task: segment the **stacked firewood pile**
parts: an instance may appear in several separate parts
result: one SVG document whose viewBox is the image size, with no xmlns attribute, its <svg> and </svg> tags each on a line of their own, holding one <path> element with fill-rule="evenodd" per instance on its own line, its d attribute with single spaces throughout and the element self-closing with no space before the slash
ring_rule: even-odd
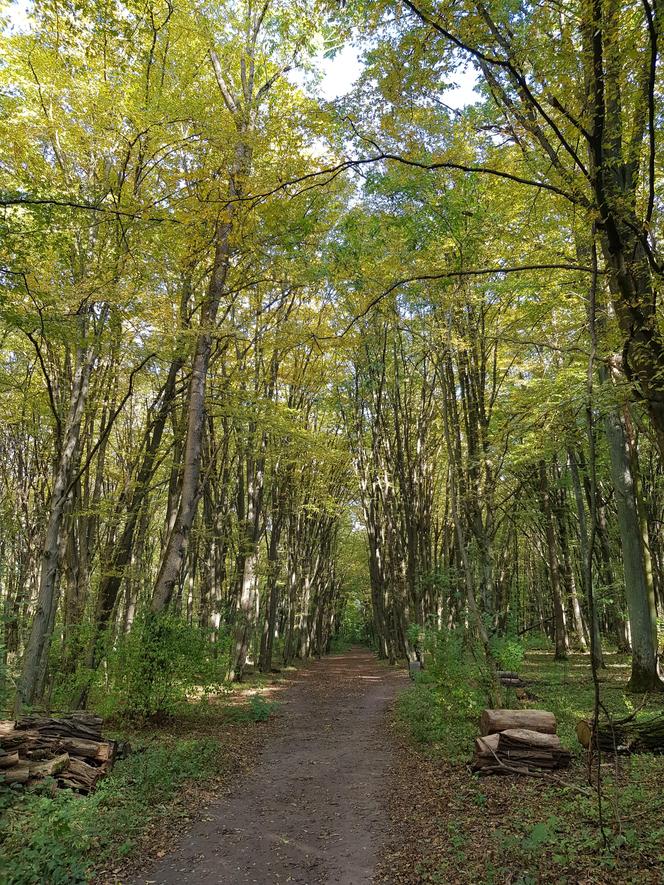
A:
<svg viewBox="0 0 664 885">
<path fill-rule="evenodd" d="M 557 731 L 557 722 L 552 712 L 540 710 L 485 709 L 480 718 L 480 737 L 476 738 L 473 770 L 483 774 L 528 774 L 567 767 L 571 760 L 571 753 L 562 747 Z"/>
<path fill-rule="evenodd" d="M 102 719 L 88 713 L 78 713 L 63 718 L 27 717 L 14 721 L 0 721 L 0 787 L 18 784 L 29 785 L 48 777 L 54 778 L 59 786 L 71 788 L 82 793 L 89 793 L 94 789 L 98 781 L 110 771 L 116 758 L 118 747 L 117 743 L 102 737 Z"/>
</svg>

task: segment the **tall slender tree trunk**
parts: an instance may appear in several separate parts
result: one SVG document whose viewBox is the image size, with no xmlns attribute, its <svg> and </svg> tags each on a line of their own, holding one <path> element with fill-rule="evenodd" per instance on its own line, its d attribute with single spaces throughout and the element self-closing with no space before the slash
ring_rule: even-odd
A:
<svg viewBox="0 0 664 885">
<path fill-rule="evenodd" d="M 643 557 L 641 529 L 637 509 L 633 475 L 627 436 L 620 414 L 615 408 L 605 414 L 605 430 L 609 446 L 612 474 L 616 497 L 616 504 L 621 541 L 626 600 L 631 630 L 632 666 L 629 688 L 635 691 L 664 690 L 659 674 L 653 627 L 654 603 L 648 588 Z M 604 382 L 608 382 L 608 372 L 604 366 L 599 369 Z"/>
<path fill-rule="evenodd" d="M 262 634 L 259 665 L 261 672 L 265 673 L 271 670 L 276 621 L 279 599 L 279 547 L 283 525 L 282 496 L 278 495 L 276 502 L 276 508 L 273 508 L 272 527 L 268 552 L 268 573 L 265 621 Z"/>
<path fill-rule="evenodd" d="M 213 269 L 207 294 L 202 309 L 186 403 L 186 413 L 187 417 L 179 504 L 173 528 L 169 533 L 152 595 L 151 610 L 153 614 L 158 614 L 165 610 L 171 600 L 183 563 L 199 499 L 199 484 L 205 414 L 205 399 L 208 369 L 214 328 L 219 306 L 224 293 L 231 252 L 232 218 L 219 224 L 217 229 Z M 231 192 L 235 195 L 236 187 L 231 183 Z"/>
<path fill-rule="evenodd" d="M 237 607 L 235 623 L 235 631 L 228 676 L 230 680 L 241 681 L 257 618 L 259 597 L 258 592 L 258 581 L 259 545 L 264 529 L 264 517 L 263 508 L 265 461 L 264 453 L 267 445 L 267 437 L 263 432 L 261 442 L 261 450 L 257 459 L 253 454 L 248 456 L 247 474 L 248 478 L 247 486 L 248 504 L 247 518 L 241 542 L 244 552 L 240 591 Z M 250 436 L 253 438 L 256 429 Z"/>
<path fill-rule="evenodd" d="M 126 503 L 125 522 L 119 538 L 113 537 L 102 558 L 104 570 L 97 595 L 92 633 L 86 656 L 86 667 L 91 671 L 95 671 L 102 660 L 102 640 L 117 600 L 126 570 L 131 561 L 134 550 L 134 542 L 139 519 L 147 497 L 148 488 L 153 475 L 155 461 L 175 394 L 177 375 L 184 361 L 178 357 L 172 361 L 167 379 L 161 394 L 159 408 L 152 423 L 145 431 L 145 448 L 133 488 Z M 77 709 L 85 705 L 90 685 L 89 680 L 80 691 L 75 703 Z"/>
<path fill-rule="evenodd" d="M 568 655 L 568 643 L 565 619 L 565 614 L 560 581 L 560 571 L 550 491 L 545 461 L 539 460 L 539 476 L 542 512 L 544 517 L 549 571 L 549 578 L 553 600 L 555 635 L 555 660 L 565 660 Z"/>
<path fill-rule="evenodd" d="M 555 512 L 562 557 L 562 575 L 566 593 L 570 603 L 575 633 L 578 644 L 582 651 L 587 651 L 587 642 L 584 623 L 578 596 L 574 571 L 570 552 L 570 548 L 567 519 L 566 493 L 563 487 L 555 497 Z M 555 473 L 556 479 L 560 479 L 560 472 L 556 464 Z"/>
<path fill-rule="evenodd" d="M 40 674 L 48 654 L 58 598 L 58 575 L 61 535 L 66 505 L 78 458 L 81 424 L 88 396 L 94 353 L 92 348 L 80 348 L 77 365 L 72 382 L 71 399 L 62 437 L 62 444 L 55 474 L 41 560 L 41 569 L 38 596 L 29 639 L 24 654 L 22 669 L 17 688 L 16 709 L 17 715 L 23 705 L 33 705 L 36 699 Z"/>
<path fill-rule="evenodd" d="M 569 461 L 579 526 L 580 551 L 583 564 L 587 562 L 589 542 L 589 538 L 583 494 L 578 465 L 574 450 L 569 449 Z M 595 669 L 601 669 L 605 667 L 602 651 L 600 629 L 596 601 L 593 607 L 592 621 L 593 639 L 591 649 L 595 656 Z M 583 584 L 584 596 L 586 600 L 590 600 L 590 589 L 587 585 L 588 573 L 586 568 L 582 567 L 581 572 Z"/>
</svg>

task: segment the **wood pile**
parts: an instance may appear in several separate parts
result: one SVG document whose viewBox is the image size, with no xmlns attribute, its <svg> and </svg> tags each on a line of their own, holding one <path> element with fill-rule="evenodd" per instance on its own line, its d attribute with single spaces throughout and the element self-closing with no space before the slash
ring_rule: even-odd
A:
<svg viewBox="0 0 664 885">
<path fill-rule="evenodd" d="M 10 786 L 14 784 L 30 785 L 47 777 L 55 778 L 59 787 L 67 787 L 82 793 L 92 792 L 98 781 L 110 771 L 116 758 L 118 746 L 116 742 L 104 739 L 102 735 L 102 719 L 88 713 L 77 713 L 63 718 L 49 718 L 37 716 L 25 717 L 16 721 L 0 721 L 0 786 Z"/>
<path fill-rule="evenodd" d="M 606 753 L 630 754 L 647 752 L 657 754 L 664 753 L 664 713 L 659 713 L 647 718 L 637 719 L 635 713 L 624 719 L 609 721 L 603 719 L 599 721 L 597 729 L 597 741 L 600 751 Z M 587 749 L 597 745 L 593 736 L 593 724 L 591 720 L 582 719 L 577 722 L 576 731 L 580 743 Z"/>
<path fill-rule="evenodd" d="M 494 774 L 530 774 L 567 767 L 571 760 L 571 753 L 563 747 L 557 734 L 557 723 L 554 715 L 548 711 L 530 710 L 485 709 L 480 718 L 480 728 L 481 736 L 476 739 L 473 769 L 483 775 Z"/>
</svg>

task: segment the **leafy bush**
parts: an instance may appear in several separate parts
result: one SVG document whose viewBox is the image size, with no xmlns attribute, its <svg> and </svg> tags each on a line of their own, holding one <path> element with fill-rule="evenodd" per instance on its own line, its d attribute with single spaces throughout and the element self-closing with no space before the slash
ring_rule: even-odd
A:
<svg viewBox="0 0 664 885">
<path fill-rule="evenodd" d="M 466 642 L 460 634 L 448 631 L 426 630 L 423 641 L 427 656 L 427 668 L 417 675 L 414 686 L 401 693 L 397 701 L 396 718 L 408 731 L 412 739 L 419 743 L 433 746 L 448 758 L 454 760 L 464 759 L 470 754 L 477 729 L 477 719 L 486 701 L 486 675 L 478 663 L 481 653 Z"/>
<path fill-rule="evenodd" d="M 518 672 L 523 663 L 525 652 L 525 647 L 521 640 L 517 636 L 505 635 L 503 636 L 494 636 L 491 640 L 491 651 L 499 669 L 509 671 L 514 671 Z"/>
<path fill-rule="evenodd" d="M 267 721 L 278 707 L 278 704 L 265 698 L 260 695 L 253 695 L 250 700 L 249 704 L 251 717 L 254 721 Z"/>
<path fill-rule="evenodd" d="M 240 706 L 231 706 L 226 709 L 225 714 L 226 719 L 235 723 L 267 721 L 275 712 L 279 706 L 277 702 L 269 700 L 260 695 L 256 694 L 251 697 L 247 703 Z"/>
<path fill-rule="evenodd" d="M 357 642 L 341 634 L 339 634 L 331 639 L 330 644 L 330 654 L 340 654 L 346 652 Z"/>
<path fill-rule="evenodd" d="M 416 684 L 400 694 L 397 704 L 397 719 L 407 727 L 411 737 L 416 742 L 422 744 L 432 744 L 443 740 L 445 735 L 445 722 L 440 699 L 428 684 Z"/>
<path fill-rule="evenodd" d="M 213 644 L 208 630 L 193 626 L 176 617 L 161 617 L 157 621 L 147 619 L 136 625 L 128 634 L 121 636 L 109 652 L 105 672 L 96 674 L 91 693 L 95 708 L 106 717 L 114 715 L 140 717 L 177 713 L 194 690 L 203 695 L 218 692 L 225 678 L 228 657 L 229 637 L 223 636 Z"/>
</svg>

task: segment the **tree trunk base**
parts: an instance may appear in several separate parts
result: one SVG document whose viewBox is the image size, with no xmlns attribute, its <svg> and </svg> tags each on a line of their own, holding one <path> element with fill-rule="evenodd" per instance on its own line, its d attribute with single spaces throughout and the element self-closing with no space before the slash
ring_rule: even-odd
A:
<svg viewBox="0 0 664 885">
<path fill-rule="evenodd" d="M 627 691 L 636 693 L 657 692 L 664 692 L 664 682 L 659 675 L 651 671 L 633 670 L 626 687 Z"/>
</svg>

